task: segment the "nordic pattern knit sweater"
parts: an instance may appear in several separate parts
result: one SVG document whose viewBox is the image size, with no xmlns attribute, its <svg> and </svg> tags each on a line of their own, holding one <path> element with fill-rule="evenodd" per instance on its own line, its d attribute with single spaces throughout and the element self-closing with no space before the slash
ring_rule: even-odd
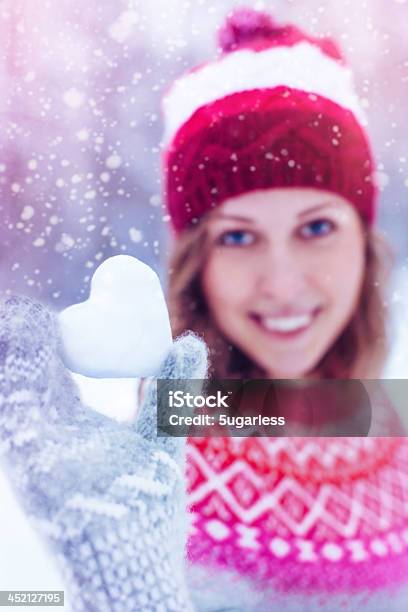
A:
<svg viewBox="0 0 408 612">
<path fill-rule="evenodd" d="M 408 443 L 405 438 L 337 439 L 199 439 L 189 440 L 187 470 L 191 513 L 186 513 L 184 439 L 157 437 L 155 384 L 150 385 L 135 423 L 123 425 L 83 407 L 71 379 L 59 360 L 59 334 L 53 315 L 41 305 L 25 298 L 3 298 L 0 304 L 0 454 L 26 512 L 52 548 L 62 568 L 74 610 L 101 611 L 263 611 L 282 609 L 296 612 L 353 610 L 396 611 L 408 609 Z M 206 372 L 206 351 L 202 342 L 191 334 L 176 341 L 158 376 L 162 378 L 203 378 Z M 186 564 L 187 515 L 191 522 Z"/>
</svg>

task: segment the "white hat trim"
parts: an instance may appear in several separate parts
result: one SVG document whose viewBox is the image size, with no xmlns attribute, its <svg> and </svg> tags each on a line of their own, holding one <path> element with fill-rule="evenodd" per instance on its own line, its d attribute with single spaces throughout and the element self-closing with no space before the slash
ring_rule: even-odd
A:
<svg viewBox="0 0 408 612">
<path fill-rule="evenodd" d="M 181 126 L 201 107 L 231 94 L 256 89 L 274 88 L 281 85 L 315 94 L 330 100 L 353 112 L 363 126 L 367 123 L 364 113 L 353 87 L 352 73 L 349 68 L 324 53 L 315 45 L 303 41 L 291 47 L 283 46 L 275 47 L 262 51 L 255 51 L 244 49 L 225 55 L 218 61 L 207 65 L 182 77 L 176 81 L 163 101 L 165 124 L 164 145 L 169 144 Z"/>
</svg>

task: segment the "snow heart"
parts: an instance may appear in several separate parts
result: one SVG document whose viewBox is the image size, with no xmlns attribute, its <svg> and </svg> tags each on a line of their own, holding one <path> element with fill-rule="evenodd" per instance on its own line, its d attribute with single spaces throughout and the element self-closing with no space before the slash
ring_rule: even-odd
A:
<svg viewBox="0 0 408 612">
<path fill-rule="evenodd" d="M 120 255 L 108 259 L 99 266 L 92 279 L 90 296 L 87 301 L 70 306 L 59 314 L 59 321 L 62 335 L 64 364 L 72 371 L 86 376 L 98 378 L 136 378 L 155 375 L 172 345 L 172 336 L 167 308 L 158 276 L 149 266 L 131 256 Z"/>
</svg>

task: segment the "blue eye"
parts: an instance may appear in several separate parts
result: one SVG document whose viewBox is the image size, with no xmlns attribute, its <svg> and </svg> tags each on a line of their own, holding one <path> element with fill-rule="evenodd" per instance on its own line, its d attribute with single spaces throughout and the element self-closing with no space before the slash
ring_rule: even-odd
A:
<svg viewBox="0 0 408 612">
<path fill-rule="evenodd" d="M 241 230 L 230 230 L 232 231 L 227 231 L 222 234 L 219 239 L 219 244 L 226 246 L 236 246 L 238 247 L 250 245 L 254 242 L 254 237 L 252 233 L 247 231 Z"/>
<path fill-rule="evenodd" d="M 320 237 L 325 236 L 333 232 L 335 228 L 335 224 L 331 221 L 324 219 L 318 219 L 305 224 L 301 227 L 300 231 L 301 237 L 307 238 Z"/>
</svg>

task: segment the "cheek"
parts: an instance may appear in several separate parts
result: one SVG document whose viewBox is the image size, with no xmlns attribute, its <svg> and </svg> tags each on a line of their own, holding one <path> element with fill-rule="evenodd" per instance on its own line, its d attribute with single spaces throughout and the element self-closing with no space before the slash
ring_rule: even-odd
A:
<svg viewBox="0 0 408 612">
<path fill-rule="evenodd" d="M 230 315 L 234 309 L 238 310 L 250 294 L 249 279 L 248 274 L 243 276 L 239 273 L 242 268 L 236 263 L 232 265 L 230 258 L 215 255 L 211 255 L 202 273 L 202 287 L 207 303 L 215 318 L 219 320 L 225 318 L 227 309 Z"/>
<path fill-rule="evenodd" d="M 361 244 L 353 244 L 343 251 L 344 257 L 334 256 L 326 259 L 326 273 L 321 277 L 326 295 L 340 318 L 346 319 L 350 316 L 357 305 L 364 276 L 365 263 L 364 250 Z M 348 255 L 353 252 L 352 256 Z"/>
</svg>

